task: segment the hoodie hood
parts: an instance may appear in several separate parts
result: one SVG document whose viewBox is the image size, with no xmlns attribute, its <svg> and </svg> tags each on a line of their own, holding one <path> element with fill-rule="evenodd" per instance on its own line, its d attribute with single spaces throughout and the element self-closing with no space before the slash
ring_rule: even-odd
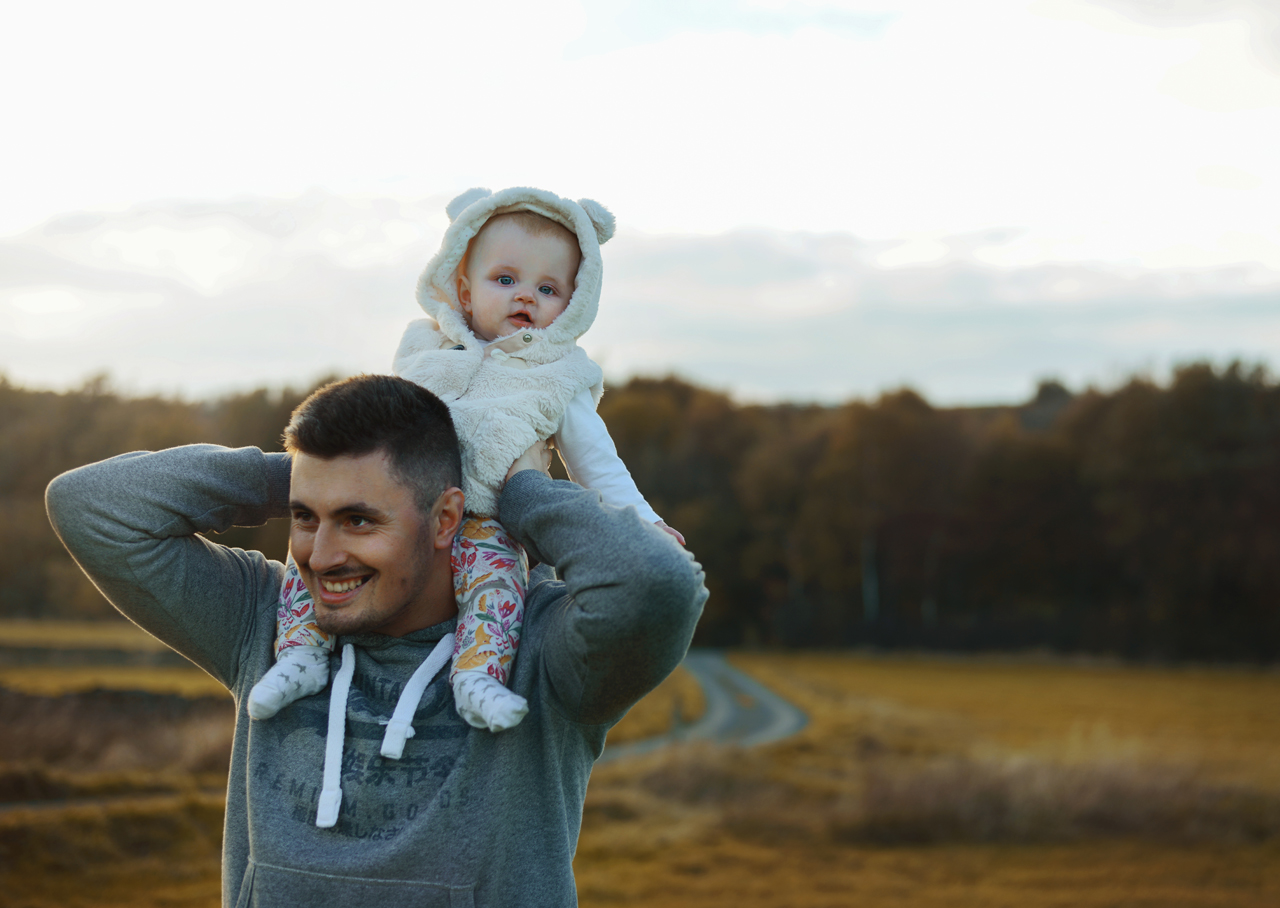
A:
<svg viewBox="0 0 1280 908">
<path fill-rule="evenodd" d="M 418 304 L 436 321 L 441 332 L 452 341 L 469 349 L 479 349 L 483 344 L 468 327 L 457 293 L 457 270 L 470 242 L 491 216 L 525 209 L 563 225 L 575 235 L 582 253 L 573 291 L 564 312 L 548 327 L 520 332 L 525 341 L 522 356 L 531 363 L 548 363 L 564 356 L 593 322 L 598 310 L 602 279 L 601 245 L 613 235 L 615 223 L 612 213 L 591 199 L 569 200 L 546 191 L 515 186 L 495 193 L 479 187 L 462 193 L 445 207 L 451 221 L 440 247 L 420 277 L 417 288 Z"/>
</svg>

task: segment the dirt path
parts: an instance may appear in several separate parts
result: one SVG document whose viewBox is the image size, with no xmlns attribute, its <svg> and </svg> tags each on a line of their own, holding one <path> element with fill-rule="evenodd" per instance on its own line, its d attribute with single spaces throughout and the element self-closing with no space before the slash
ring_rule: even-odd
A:
<svg viewBox="0 0 1280 908">
<path fill-rule="evenodd" d="M 606 748 L 598 763 L 644 754 L 678 741 L 702 741 L 752 747 L 783 739 L 801 730 L 809 720 L 803 711 L 762 684 L 729 664 L 721 652 L 708 650 L 690 651 L 682 664 L 697 679 L 703 690 L 706 706 L 703 716 L 695 722 L 687 725 L 676 724 L 672 731 L 662 736 Z"/>
</svg>

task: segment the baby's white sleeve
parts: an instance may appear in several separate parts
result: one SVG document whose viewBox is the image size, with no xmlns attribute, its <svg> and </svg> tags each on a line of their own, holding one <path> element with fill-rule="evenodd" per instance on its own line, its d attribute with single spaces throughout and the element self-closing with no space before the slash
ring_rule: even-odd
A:
<svg viewBox="0 0 1280 908">
<path fill-rule="evenodd" d="M 603 421 L 596 411 L 590 391 L 585 390 L 569 402 L 556 435 L 557 445 L 573 480 L 584 487 L 599 491 L 607 504 L 617 507 L 635 506 L 642 518 L 655 523 L 662 520 L 643 498 L 627 468 L 618 455 L 614 444 Z"/>
</svg>

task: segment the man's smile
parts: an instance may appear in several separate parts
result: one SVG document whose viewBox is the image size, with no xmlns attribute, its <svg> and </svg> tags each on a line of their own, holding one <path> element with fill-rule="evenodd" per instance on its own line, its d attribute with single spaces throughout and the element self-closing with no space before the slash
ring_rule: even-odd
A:
<svg viewBox="0 0 1280 908">
<path fill-rule="evenodd" d="M 346 605 L 358 595 L 359 590 L 373 577 L 372 573 L 360 576 L 335 578 L 316 577 L 321 588 L 319 598 L 324 605 L 332 607 Z"/>
<path fill-rule="evenodd" d="M 337 593 L 352 590 L 363 584 L 367 578 L 363 578 L 344 581 L 336 581 L 320 580 L 327 591 Z"/>
</svg>

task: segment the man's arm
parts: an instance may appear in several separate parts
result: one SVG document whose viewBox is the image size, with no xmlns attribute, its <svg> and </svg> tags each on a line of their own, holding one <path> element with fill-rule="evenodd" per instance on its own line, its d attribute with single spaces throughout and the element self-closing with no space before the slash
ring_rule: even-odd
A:
<svg viewBox="0 0 1280 908">
<path fill-rule="evenodd" d="M 667 534 L 639 517 L 634 510 L 603 506 L 597 493 L 567 482 L 554 481 L 534 468 L 512 475 L 499 502 L 502 524 L 528 549 L 531 558 L 555 566 L 569 593 L 564 607 L 539 618 L 555 625 L 544 627 L 542 657 L 551 684 L 571 717 L 585 725 L 612 722 L 666 677 L 684 657 L 707 595 L 701 566 Z"/>
<path fill-rule="evenodd" d="M 255 605 L 275 600 L 282 570 L 259 553 L 221 547 L 195 534 L 253 525 L 288 514 L 289 458 L 282 454 L 265 454 L 254 447 L 232 450 L 211 445 L 195 445 L 156 452 L 135 452 L 83 467 L 56 477 L 47 489 L 46 504 L 55 531 L 87 575 L 122 613 L 230 687 L 235 679 L 246 635 L 255 618 Z"/>
</svg>

